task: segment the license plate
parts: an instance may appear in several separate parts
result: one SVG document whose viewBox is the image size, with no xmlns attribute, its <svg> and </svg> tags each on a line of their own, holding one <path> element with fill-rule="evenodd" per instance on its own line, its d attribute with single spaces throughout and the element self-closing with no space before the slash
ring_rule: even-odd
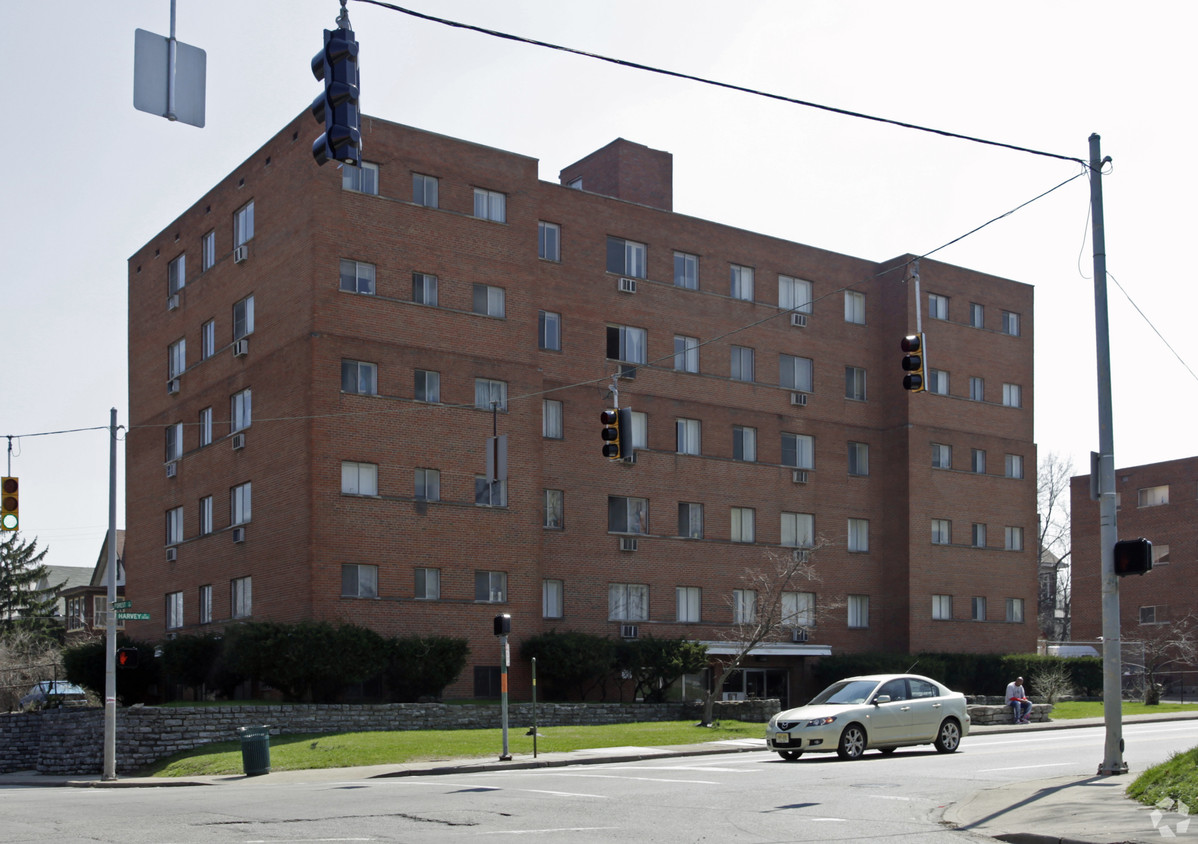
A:
<svg viewBox="0 0 1198 844">
<path fill-rule="evenodd" d="M 790 737 L 788 733 L 777 733 L 774 738 L 774 744 L 790 744 Z"/>
</svg>

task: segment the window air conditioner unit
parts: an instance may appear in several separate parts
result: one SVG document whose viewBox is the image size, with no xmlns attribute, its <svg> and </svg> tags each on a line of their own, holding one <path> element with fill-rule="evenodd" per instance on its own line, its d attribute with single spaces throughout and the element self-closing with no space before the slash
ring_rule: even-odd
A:
<svg viewBox="0 0 1198 844">
<path fill-rule="evenodd" d="M 621 624 L 621 637 L 627 639 L 633 639 L 638 638 L 638 627 L 634 624 Z"/>
<path fill-rule="evenodd" d="M 626 277 L 620 277 L 618 284 L 618 288 L 620 292 L 629 293 L 637 293 L 637 282 L 635 279 Z"/>
<path fill-rule="evenodd" d="M 172 478 L 176 477 L 177 471 L 177 465 L 174 461 L 166 465 L 166 478 Z"/>
<path fill-rule="evenodd" d="M 168 394 L 175 395 L 179 393 L 180 389 L 180 378 L 173 378 L 168 381 L 167 390 L 168 388 Z"/>
<path fill-rule="evenodd" d="M 807 315 L 802 313 L 791 313 L 791 325 L 794 327 L 807 327 Z"/>
<path fill-rule="evenodd" d="M 180 295 L 176 293 L 169 296 L 167 306 L 169 311 L 173 311 L 179 308 L 180 304 Z"/>
<path fill-rule="evenodd" d="M 233 543 L 243 543 L 245 540 L 245 528 L 240 526 L 233 528 L 232 533 Z"/>
<path fill-rule="evenodd" d="M 233 355 L 236 357 L 241 357 L 248 354 L 248 339 L 238 339 L 233 344 Z"/>
<path fill-rule="evenodd" d="M 798 406 L 802 407 L 807 405 L 808 401 L 808 394 L 801 392 L 790 392 L 790 404 L 793 406 Z"/>
<path fill-rule="evenodd" d="M 809 549 L 803 548 L 793 549 L 792 558 L 795 562 L 807 563 L 810 559 L 810 553 Z"/>
<path fill-rule="evenodd" d="M 620 551 L 627 552 L 636 551 L 638 546 L 638 539 L 631 537 L 621 537 L 619 544 Z"/>
<path fill-rule="evenodd" d="M 797 628 L 792 630 L 792 642 L 797 643 L 807 643 L 809 635 L 807 630 L 803 628 Z"/>
<path fill-rule="evenodd" d="M 792 471 L 792 482 L 798 484 L 804 484 L 808 482 L 808 470 L 796 469 Z"/>
<path fill-rule="evenodd" d="M 233 254 L 235 263 L 241 263 L 248 259 L 248 244 L 243 244 L 236 247 Z"/>
<path fill-rule="evenodd" d="M 166 562 L 172 562 L 176 561 L 177 557 L 177 549 L 173 547 L 168 547 L 166 550 Z"/>
<path fill-rule="evenodd" d="M 231 438 L 233 450 L 241 450 L 245 445 L 245 433 L 236 433 Z"/>
</svg>

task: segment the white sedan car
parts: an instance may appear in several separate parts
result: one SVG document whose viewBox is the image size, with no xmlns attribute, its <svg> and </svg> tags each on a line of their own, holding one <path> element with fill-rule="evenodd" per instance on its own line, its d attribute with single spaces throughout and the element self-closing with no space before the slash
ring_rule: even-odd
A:
<svg viewBox="0 0 1198 844">
<path fill-rule="evenodd" d="M 805 752 L 837 752 L 841 759 L 857 759 L 868 749 L 877 749 L 886 755 L 899 747 L 932 743 L 938 752 L 949 753 L 958 749 L 961 738 L 968 734 L 970 721 L 964 696 L 927 677 L 908 674 L 885 674 L 853 677 L 837 682 L 813 698 L 807 705 L 779 712 L 767 723 L 766 745 L 788 761 L 798 759 Z"/>
</svg>

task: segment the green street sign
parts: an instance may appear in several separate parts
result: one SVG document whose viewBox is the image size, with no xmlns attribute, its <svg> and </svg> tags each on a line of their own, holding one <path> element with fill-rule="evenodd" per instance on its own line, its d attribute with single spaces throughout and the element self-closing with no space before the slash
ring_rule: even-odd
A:
<svg viewBox="0 0 1198 844">
<path fill-rule="evenodd" d="M 117 612 L 117 619 L 122 621 L 133 620 L 150 620 L 150 613 L 146 612 Z"/>
<path fill-rule="evenodd" d="M 117 610 L 126 609 L 132 607 L 132 600 L 120 600 L 112 603 L 112 607 Z"/>
</svg>

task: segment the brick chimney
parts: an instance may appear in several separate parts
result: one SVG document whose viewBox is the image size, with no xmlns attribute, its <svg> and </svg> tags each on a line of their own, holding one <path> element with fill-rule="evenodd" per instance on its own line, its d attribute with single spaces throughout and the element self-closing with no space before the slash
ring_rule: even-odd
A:
<svg viewBox="0 0 1198 844">
<path fill-rule="evenodd" d="M 560 184 L 665 210 L 672 211 L 672 155 L 668 152 L 656 150 L 618 137 L 612 142 L 562 170 L 559 176 Z"/>
</svg>

